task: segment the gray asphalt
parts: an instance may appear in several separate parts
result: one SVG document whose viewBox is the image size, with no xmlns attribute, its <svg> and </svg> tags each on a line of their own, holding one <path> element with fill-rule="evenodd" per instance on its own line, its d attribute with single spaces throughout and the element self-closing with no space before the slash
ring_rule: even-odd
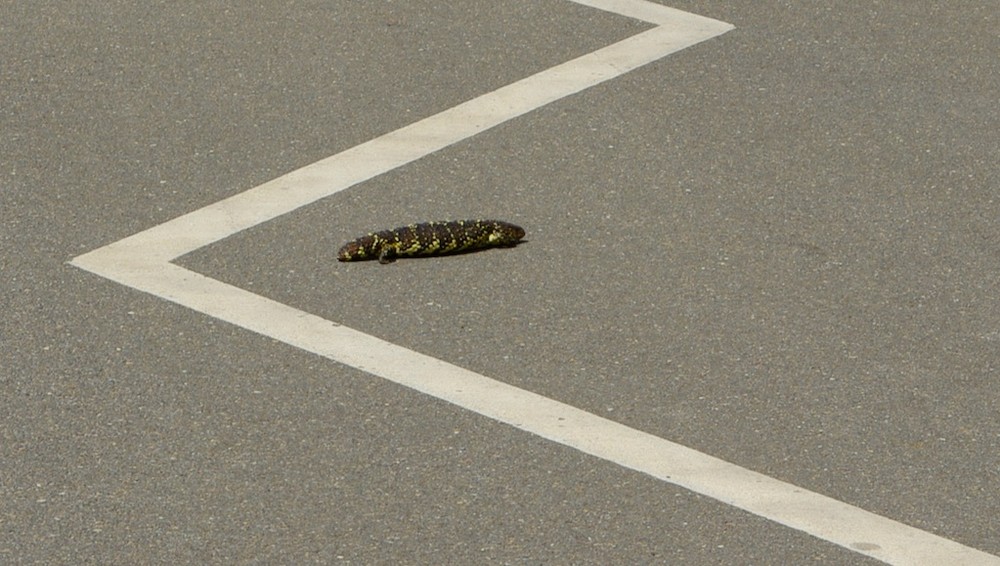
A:
<svg viewBox="0 0 1000 566">
<path fill-rule="evenodd" d="M 1000 10 L 984 2 L 788 3 L 689 1 L 669 5 L 732 23 L 735 31 L 548 106 L 347 191 L 181 258 L 185 266 L 343 324 L 990 553 L 1000 554 L 1000 291 Z M 9 3 L 0 9 L 0 245 L 0 563 L 188 563 L 863 564 L 860 555 L 81 271 L 67 260 L 647 28 L 642 24 L 566 2 L 474 1 L 458 4 L 383 2 L 196 3 L 66 2 Z M 527 228 L 527 242 L 514 249 L 383 265 L 336 263 L 336 247 L 356 234 L 415 221 L 478 216 L 504 218 Z"/>
</svg>

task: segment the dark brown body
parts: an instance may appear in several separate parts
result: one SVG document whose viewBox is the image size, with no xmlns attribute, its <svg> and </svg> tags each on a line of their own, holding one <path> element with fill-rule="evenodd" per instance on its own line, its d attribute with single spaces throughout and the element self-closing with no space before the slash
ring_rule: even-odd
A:
<svg viewBox="0 0 1000 566">
<path fill-rule="evenodd" d="M 422 223 L 371 233 L 346 243 L 338 252 L 338 261 L 353 261 L 378 259 L 380 263 L 390 263 L 397 257 L 410 257 L 452 254 L 491 247 L 514 246 L 524 237 L 525 231 L 520 227 L 503 221 L 493 220 L 460 220 Z"/>
</svg>

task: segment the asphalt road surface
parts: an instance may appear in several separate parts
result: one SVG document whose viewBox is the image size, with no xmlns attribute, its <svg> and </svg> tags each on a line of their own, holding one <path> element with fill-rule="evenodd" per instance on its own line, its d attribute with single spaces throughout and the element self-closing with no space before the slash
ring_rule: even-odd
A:
<svg viewBox="0 0 1000 566">
<path fill-rule="evenodd" d="M 327 198 L 188 254 L 175 262 L 188 269 L 407 348 L 980 551 L 1000 556 L 1000 91 L 1000 10 L 990 2 L 691 2 L 668 5 L 730 23 L 734 30 L 557 101 Z M 330 564 L 877 564 L 860 552 L 533 434 L 77 268 L 73 258 L 246 190 L 528 76 L 648 30 L 651 24 L 564 0 L 380 1 L 267 3 L 70 1 L 6 3 L 0 10 L 0 562 L 16 564 Z M 358 234 L 417 221 L 495 216 L 526 227 L 527 241 L 515 248 L 445 258 L 344 264 L 334 260 L 338 246 Z"/>
</svg>

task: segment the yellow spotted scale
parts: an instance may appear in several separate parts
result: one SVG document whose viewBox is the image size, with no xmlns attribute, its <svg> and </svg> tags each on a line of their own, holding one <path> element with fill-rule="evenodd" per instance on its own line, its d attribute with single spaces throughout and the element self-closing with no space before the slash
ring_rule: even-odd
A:
<svg viewBox="0 0 1000 566">
<path fill-rule="evenodd" d="M 520 227 L 507 222 L 495 220 L 459 220 L 419 223 L 393 229 L 374 232 L 350 241 L 343 245 L 338 252 L 338 261 L 355 261 L 376 259 L 383 264 L 390 263 L 398 257 L 411 257 L 453 254 L 493 247 L 513 247 L 524 237 L 525 231 Z"/>
</svg>

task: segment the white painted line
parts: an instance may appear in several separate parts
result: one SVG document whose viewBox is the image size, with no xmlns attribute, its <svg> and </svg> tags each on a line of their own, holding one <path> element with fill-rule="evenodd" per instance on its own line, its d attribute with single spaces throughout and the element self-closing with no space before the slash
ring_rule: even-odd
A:
<svg viewBox="0 0 1000 566">
<path fill-rule="evenodd" d="M 117 282 L 433 396 L 517 428 L 688 489 L 844 547 L 893 564 L 1000 565 L 1000 558 L 740 467 L 705 454 L 365 334 L 169 263 L 179 256 L 328 196 L 530 111 L 731 29 L 730 25 L 639 0 L 573 0 L 586 5 L 655 23 L 655 28 L 527 78 L 219 202 L 73 259 L 74 265 Z"/>
<path fill-rule="evenodd" d="M 710 27 L 699 18 L 701 32 L 655 28 L 546 70 L 292 172 L 251 189 L 109 245 L 120 251 L 135 250 L 145 256 L 156 254 L 157 261 L 170 261 L 189 252 L 333 194 L 413 161 L 550 103 L 621 75 L 626 72 L 729 30 L 732 26 L 719 22 Z"/>
<path fill-rule="evenodd" d="M 732 26 L 706 17 L 651 2 L 628 0 L 571 0 L 578 4 L 599 9 L 626 17 L 643 21 L 668 29 L 677 30 L 687 33 L 702 33 L 717 29 L 720 23 L 732 30 Z"/>
<path fill-rule="evenodd" d="M 683 446 L 402 347 L 168 263 L 150 263 L 136 269 L 119 269 L 116 264 L 124 258 L 113 252 L 90 257 L 81 267 L 217 318 L 427 394 L 539 436 L 682 487 L 891 564 L 997 565 L 999 558 L 853 506 L 746 469 Z"/>
</svg>

